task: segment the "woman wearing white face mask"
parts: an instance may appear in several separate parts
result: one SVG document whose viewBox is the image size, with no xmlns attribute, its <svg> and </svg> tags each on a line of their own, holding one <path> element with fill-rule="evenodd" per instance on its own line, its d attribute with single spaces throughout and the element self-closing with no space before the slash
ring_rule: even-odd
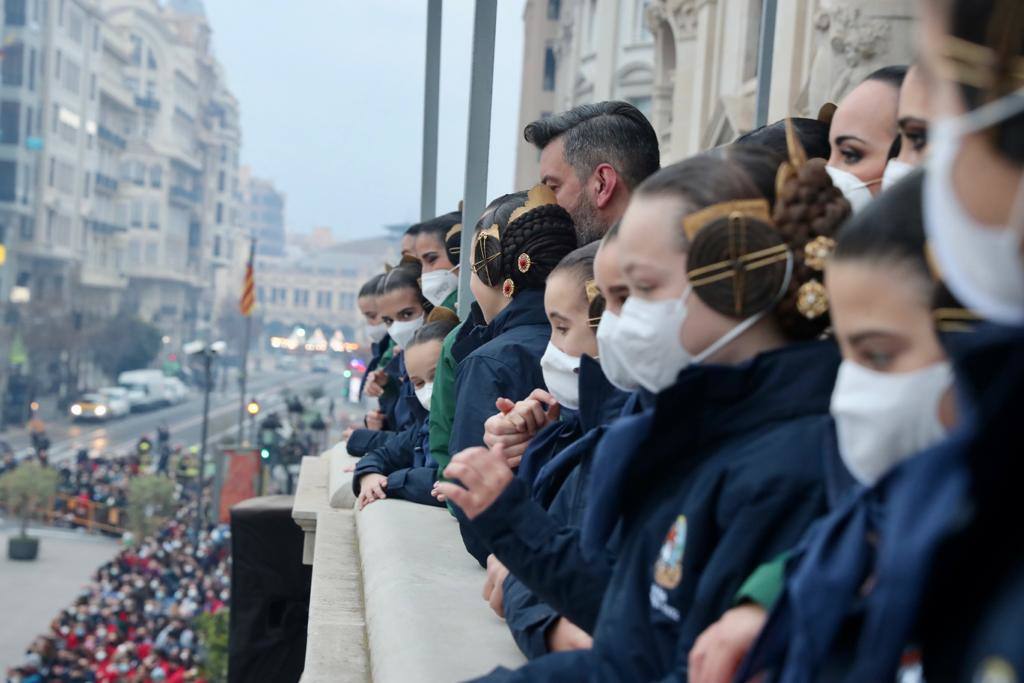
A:
<svg viewBox="0 0 1024 683">
<path fill-rule="evenodd" d="M 928 88 L 920 66 L 914 65 L 909 69 L 900 89 L 898 109 L 899 153 L 887 163 L 881 185 L 882 190 L 889 189 L 923 163 L 926 157 L 928 145 L 928 131 L 930 119 L 930 109 Z"/>
<path fill-rule="evenodd" d="M 882 188 L 882 181 L 893 145 L 898 136 L 897 119 L 897 106 L 900 89 L 907 71 L 906 66 L 892 66 L 880 69 L 869 76 L 842 99 L 833 117 L 830 129 L 831 155 L 828 164 L 828 171 L 834 184 L 845 196 L 855 211 L 861 210 Z"/>
<path fill-rule="evenodd" d="M 405 399 L 414 395 L 405 370 L 402 352 L 418 329 L 423 326 L 427 314 L 432 308 L 430 303 L 424 300 L 419 285 L 419 264 L 414 261 L 404 263 L 384 274 L 378 286 L 376 303 L 381 321 L 385 324 L 393 344 L 391 348 L 392 357 L 385 366 L 368 375 L 367 383 L 377 384 L 386 389 L 380 395 L 380 409 L 367 415 L 367 429 L 354 429 L 345 436 L 349 454 L 360 457 L 377 446 L 393 432 L 405 430 L 415 421 Z"/>
<path fill-rule="evenodd" d="M 840 662 L 847 666 L 856 645 L 862 587 L 872 571 L 871 563 L 887 504 L 884 489 L 852 492 L 851 477 L 862 486 L 873 487 L 901 463 L 940 443 L 957 422 L 953 391 L 953 370 L 940 335 L 950 344 L 974 327 L 975 317 L 963 309 L 936 280 L 927 260 L 920 202 L 920 176 L 893 188 L 844 227 L 828 265 L 826 277 L 833 327 L 844 357 L 831 398 L 830 411 L 834 420 L 839 464 L 830 458 L 829 485 L 833 512 L 799 544 L 799 550 L 787 560 L 789 580 L 746 673 L 774 669 L 782 680 L 815 680 Z M 753 602 L 727 614 L 701 638 L 709 657 L 740 663 L 765 621 L 771 602 Z M 852 680 L 893 680 L 893 675 L 876 672 L 876 676 Z M 793 656 L 813 642 L 813 656 Z M 696 677 L 693 683 L 705 683 L 716 679 Z M 814 620 L 801 617 L 816 612 Z"/>
<path fill-rule="evenodd" d="M 668 378 L 652 413 L 618 419 L 608 429 L 595 454 L 589 499 L 581 534 L 582 552 L 599 554 L 609 545 L 617 557 L 610 579 L 561 613 L 593 636 L 592 649 L 538 657 L 519 673 L 522 680 L 660 680 L 678 672 L 697 633 L 731 604 L 741 575 L 793 542 L 824 506 L 820 451 L 831 424 L 826 409 L 839 358 L 828 343 L 790 344 L 819 336 L 827 321 L 827 303 L 819 298 L 821 273 L 810 265 L 828 253 L 824 239 L 807 248 L 818 237 L 829 238 L 849 207 L 832 187 L 821 159 L 782 181 L 785 189 L 778 222 L 758 187 L 774 187 L 776 162 L 767 164 L 770 178 L 754 181 L 767 151 L 748 147 L 696 157 L 659 171 L 638 187 L 623 218 L 618 241 L 620 263 L 631 292 L 621 316 L 642 380 L 656 388 Z M 818 218 L 814 226 L 790 220 L 788 214 Z M 798 206 L 800 195 L 824 201 Z M 684 307 L 681 300 L 689 286 L 694 290 Z M 597 600 L 601 610 L 587 610 Z"/>
<path fill-rule="evenodd" d="M 421 287 L 424 297 L 436 307 L 442 306 L 454 311 L 456 307 L 458 283 L 458 252 L 452 253 L 447 246 L 453 237 L 457 239 L 461 232 L 461 212 L 451 212 L 420 224 L 415 243 L 416 257 L 422 266 Z"/>
</svg>

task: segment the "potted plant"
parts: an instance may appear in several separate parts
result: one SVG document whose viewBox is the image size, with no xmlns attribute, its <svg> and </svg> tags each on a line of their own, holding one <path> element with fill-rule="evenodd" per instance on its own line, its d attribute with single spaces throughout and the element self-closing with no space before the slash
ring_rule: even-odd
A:
<svg viewBox="0 0 1024 683">
<path fill-rule="evenodd" d="M 8 557 L 13 560 L 31 560 L 36 558 L 38 554 L 39 539 L 28 535 L 27 530 L 29 518 L 39 511 L 42 505 L 52 498 L 56 491 L 58 476 L 54 470 L 42 467 L 38 463 L 33 462 L 20 465 L 0 478 L 0 497 L 5 503 L 10 512 L 19 516 L 21 522 L 20 533 L 8 539 Z"/>
</svg>

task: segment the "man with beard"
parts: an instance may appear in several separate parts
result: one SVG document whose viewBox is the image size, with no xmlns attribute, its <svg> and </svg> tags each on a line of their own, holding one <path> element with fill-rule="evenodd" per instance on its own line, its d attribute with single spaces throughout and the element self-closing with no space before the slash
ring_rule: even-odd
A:
<svg viewBox="0 0 1024 683">
<path fill-rule="evenodd" d="M 573 219 L 580 247 L 600 239 L 624 213 L 632 191 L 641 181 L 659 169 L 660 157 L 657 135 L 650 123 L 637 108 L 627 102 L 609 101 L 578 106 L 568 111 L 532 122 L 524 130 L 524 138 L 541 151 L 540 162 L 541 181 L 555 193 L 558 204 L 568 211 Z"/>
</svg>

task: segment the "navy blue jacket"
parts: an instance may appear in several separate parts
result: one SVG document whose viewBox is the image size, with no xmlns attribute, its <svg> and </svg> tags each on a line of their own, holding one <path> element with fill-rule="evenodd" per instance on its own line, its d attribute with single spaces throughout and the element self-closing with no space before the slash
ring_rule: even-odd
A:
<svg viewBox="0 0 1024 683">
<path fill-rule="evenodd" d="M 358 399 L 362 400 L 366 384 L 366 377 L 378 368 L 383 355 L 391 344 L 391 339 L 386 333 L 384 337 L 380 342 L 371 343 L 371 358 L 362 377 Z"/>
<path fill-rule="evenodd" d="M 515 401 L 524 399 L 536 388 L 546 389 L 540 365 L 551 331 L 543 305 L 543 290 L 528 290 L 519 294 L 484 328 L 476 328 L 452 347 L 456 360 L 461 356 L 455 351 L 471 344 L 480 344 L 459 362 L 455 386 L 456 405 L 449 450 L 453 456 L 466 448 L 483 446 L 484 422 L 496 412 L 496 400 L 502 397 Z M 490 551 L 467 529 L 465 516 L 457 506 L 452 506 L 467 549 L 483 566 Z"/>
<path fill-rule="evenodd" d="M 892 669 L 906 643 L 916 643 L 920 648 L 925 678 L 929 681 L 980 680 L 985 672 L 995 681 L 1024 677 L 1024 577 L 1024 538 L 1015 522 L 1020 519 L 1020 483 L 1024 478 L 1024 462 L 1020 423 L 1024 401 L 1024 329 L 990 329 L 976 333 L 976 341 L 955 359 L 962 425 L 935 454 L 911 459 L 887 483 L 887 513 L 878 550 L 877 585 L 870 595 L 852 680 L 878 680 L 877 675 Z"/>
<path fill-rule="evenodd" d="M 831 426 L 828 409 L 839 358 L 833 343 L 816 341 L 766 353 L 740 366 L 694 366 L 683 371 L 676 384 L 658 396 L 655 412 L 619 421 L 609 428 L 609 435 L 626 432 L 634 437 L 635 448 L 613 454 L 602 449 L 594 461 L 583 542 L 607 544 L 618 532 L 622 547 L 598 617 L 592 650 L 545 655 L 507 677 L 511 680 L 686 681 L 688 652 L 699 634 L 731 606 L 737 590 L 755 568 L 793 546 L 811 522 L 827 509 L 821 446 Z"/>
<path fill-rule="evenodd" d="M 360 492 L 360 478 L 366 474 L 375 473 L 387 476 L 386 495 L 390 497 L 427 505 L 444 506 L 430 494 L 437 477 L 437 463 L 429 456 L 429 413 L 414 396 L 415 405 L 408 406 L 417 421 L 405 431 L 397 433 L 382 446 L 370 452 L 359 460 L 353 474 L 353 492 L 358 496 Z"/>
<path fill-rule="evenodd" d="M 594 561 L 584 561 L 579 550 L 578 531 L 585 507 L 592 453 L 604 432 L 603 425 L 621 414 L 629 395 L 614 388 L 607 382 L 596 361 L 584 357 L 580 375 L 580 406 L 575 422 L 588 430 L 583 436 L 546 460 L 533 479 L 532 491 L 521 464 L 518 478 L 490 509 L 471 523 L 485 544 L 511 569 L 504 585 L 504 617 L 514 638 L 528 659 L 547 653 L 546 636 L 550 627 L 561 615 L 518 577 L 521 573 L 531 585 L 539 585 L 543 594 L 552 596 L 553 603 L 576 614 L 591 609 L 590 624 L 600 605 L 600 596 L 610 574 L 611 556 L 603 556 Z"/>
<path fill-rule="evenodd" d="M 579 374 L 579 410 L 572 410 L 562 407 L 560 420 L 546 426 L 536 434 L 523 456 L 516 475 L 523 480 L 533 492 L 533 497 L 546 509 L 570 472 L 580 461 L 580 450 L 565 453 L 566 447 L 574 443 L 590 430 L 610 422 L 619 416 L 630 394 L 617 389 L 608 382 L 597 360 L 584 355 L 581 359 Z"/>
</svg>

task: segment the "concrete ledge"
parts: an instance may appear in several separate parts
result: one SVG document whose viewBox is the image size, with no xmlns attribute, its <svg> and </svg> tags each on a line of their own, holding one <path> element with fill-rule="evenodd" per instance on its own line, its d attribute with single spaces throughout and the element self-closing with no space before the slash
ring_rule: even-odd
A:
<svg viewBox="0 0 1024 683">
<path fill-rule="evenodd" d="M 352 489 L 353 472 L 344 470 L 353 466 L 358 462 L 359 458 L 348 455 L 344 441 L 324 453 L 321 457 L 328 459 L 328 498 L 330 507 L 351 510 L 355 504 L 356 498 Z"/>
<path fill-rule="evenodd" d="M 398 500 L 377 501 L 355 516 L 363 583 L 367 636 L 374 683 L 418 681 L 423 683 L 459 681 L 485 674 L 500 664 L 514 669 L 525 662 L 503 621 L 494 615 L 480 596 L 486 574 L 464 549 L 456 522 L 445 509 L 422 506 Z"/>
<path fill-rule="evenodd" d="M 304 456 L 301 461 L 294 499 L 292 518 L 304 533 L 303 564 L 313 565 L 315 549 L 315 538 L 317 526 L 318 514 L 321 510 L 329 509 L 327 492 L 328 482 L 328 460 L 315 456 Z"/>
<path fill-rule="evenodd" d="M 308 623 L 305 668 L 301 679 L 302 683 L 363 683 L 370 681 L 360 571 L 353 510 L 322 512 L 317 526 Z"/>
</svg>

